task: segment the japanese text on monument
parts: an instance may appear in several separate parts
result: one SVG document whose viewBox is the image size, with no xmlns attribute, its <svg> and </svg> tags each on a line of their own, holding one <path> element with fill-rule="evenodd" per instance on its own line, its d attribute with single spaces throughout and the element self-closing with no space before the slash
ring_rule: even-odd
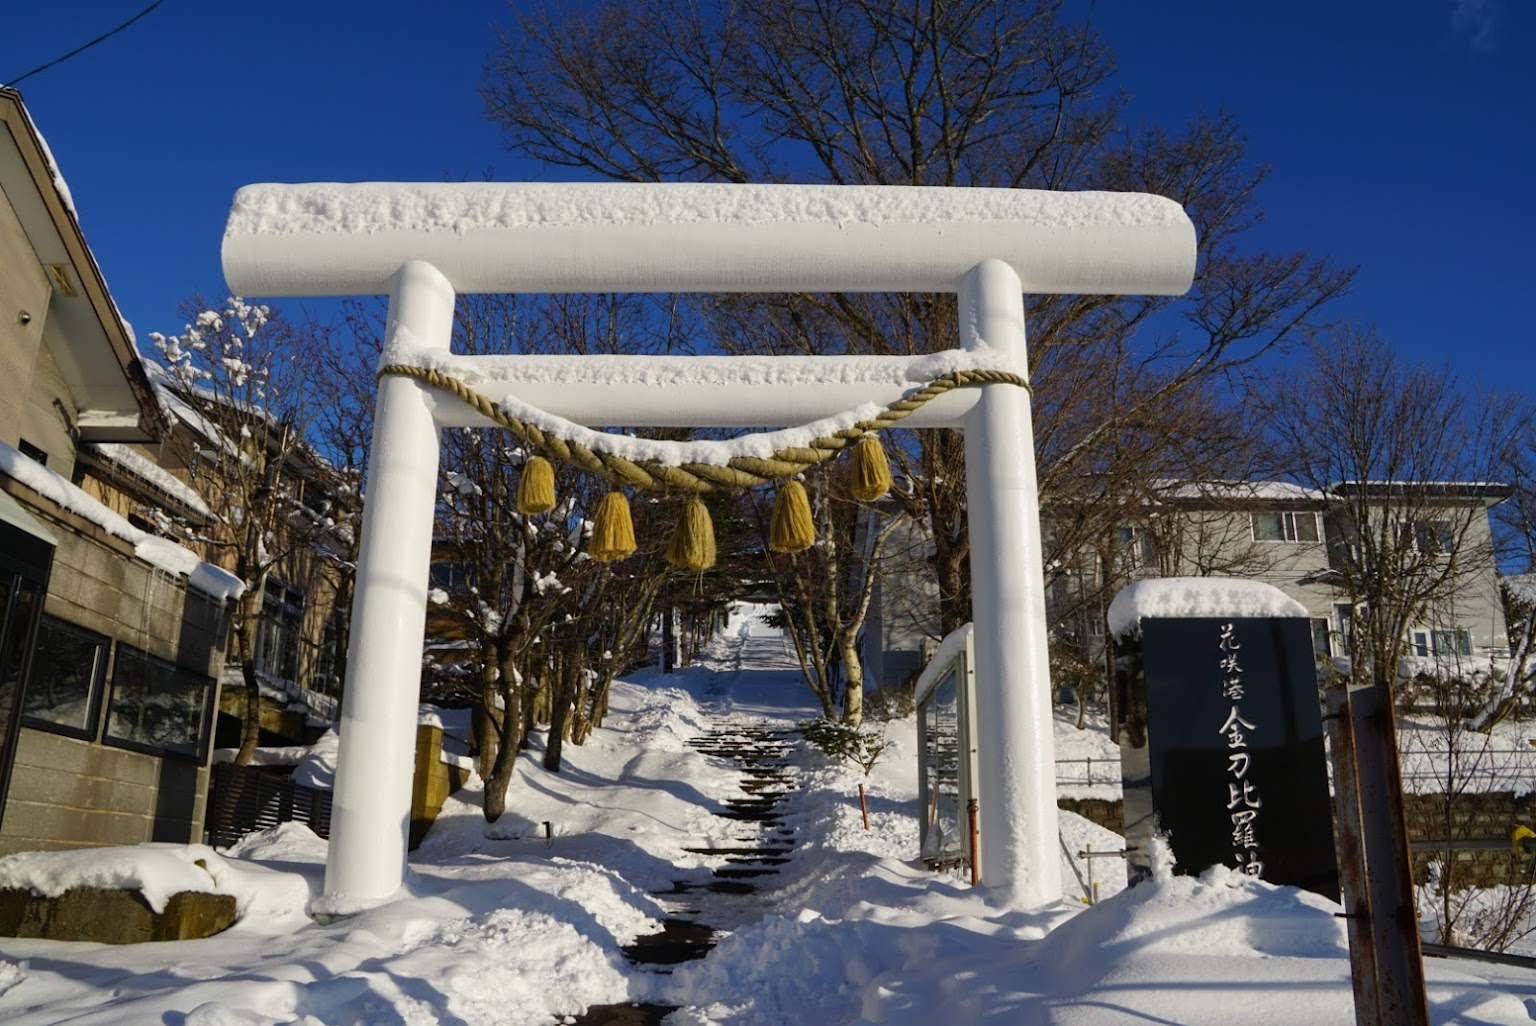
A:
<svg viewBox="0 0 1536 1026">
<path fill-rule="evenodd" d="M 1232 824 L 1232 842 L 1235 862 L 1246 875 L 1260 876 L 1263 870 L 1256 833 L 1262 802 L 1256 786 L 1249 776 L 1251 761 L 1248 734 L 1258 727 L 1242 717 L 1241 704 L 1244 694 L 1243 673 L 1239 656 L 1240 645 L 1235 638 L 1233 622 L 1221 624 L 1218 649 L 1222 694 L 1230 703 L 1228 716 L 1217 732 L 1226 737 L 1228 752 L 1228 810 Z"/>
</svg>

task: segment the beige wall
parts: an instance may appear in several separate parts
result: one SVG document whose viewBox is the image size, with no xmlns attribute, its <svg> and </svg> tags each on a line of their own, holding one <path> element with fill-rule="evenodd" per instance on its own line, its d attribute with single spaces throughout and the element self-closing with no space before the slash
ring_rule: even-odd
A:
<svg viewBox="0 0 1536 1026">
<path fill-rule="evenodd" d="M 18 440 L 22 418 L 31 407 L 31 380 L 47 317 L 51 291 L 44 269 L 38 261 L 9 202 L 0 191 L 0 272 L 0 440 L 14 446 Z M 21 324 L 19 313 L 24 310 L 31 314 L 31 323 Z"/>
<path fill-rule="evenodd" d="M 189 762 L 155 757 L 30 728 L 22 728 L 0 838 L 0 855 L 18 851 L 58 849 L 114 844 L 131 845 L 149 841 L 200 842 L 209 770 Z"/>
</svg>

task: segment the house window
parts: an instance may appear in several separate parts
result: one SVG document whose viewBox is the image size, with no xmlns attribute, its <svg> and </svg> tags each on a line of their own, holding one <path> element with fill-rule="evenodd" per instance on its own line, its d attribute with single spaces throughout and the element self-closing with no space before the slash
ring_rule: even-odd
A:
<svg viewBox="0 0 1536 1026">
<path fill-rule="evenodd" d="M 340 642 L 339 614 L 324 626 L 321 642 L 318 650 L 315 670 L 310 682 L 310 689 L 331 697 L 339 697 L 341 688 L 339 648 Z"/>
<path fill-rule="evenodd" d="M 1319 659 L 1329 659 L 1332 655 L 1332 646 L 1330 634 L 1330 625 L 1327 618 L 1314 618 L 1310 620 L 1313 649 L 1315 657 Z"/>
<path fill-rule="evenodd" d="M 1352 656 L 1354 651 L 1354 607 L 1346 602 L 1335 606 L 1335 613 L 1343 654 Z"/>
<path fill-rule="evenodd" d="M 1429 556 L 1451 555 L 1456 549 L 1456 532 L 1452 521 L 1445 519 L 1410 521 L 1399 525 L 1398 544 L 1404 548 L 1411 547 L 1421 554 Z"/>
<path fill-rule="evenodd" d="M 24 456 L 36 462 L 41 465 L 46 466 L 48 461 L 48 453 L 40 447 L 24 439 L 18 439 L 17 450 Z"/>
<path fill-rule="evenodd" d="M 1471 639 L 1469 631 L 1462 629 L 1446 629 L 1442 630 L 1416 630 L 1412 632 L 1412 648 L 1415 656 L 1443 658 L 1471 655 Z"/>
<path fill-rule="evenodd" d="M 1155 550 L 1151 533 L 1143 527 L 1135 526 L 1122 526 L 1115 529 L 1115 546 L 1118 560 L 1123 567 L 1134 569 L 1153 565 L 1155 558 Z"/>
<path fill-rule="evenodd" d="M 1253 540 L 1296 543 L 1303 542 L 1317 542 L 1320 538 L 1316 512 L 1286 512 L 1256 513 L 1251 514 Z"/>
<path fill-rule="evenodd" d="M 474 587 L 475 581 L 474 567 L 461 562 L 435 562 L 430 565 L 429 574 L 429 586 L 449 592 L 464 592 Z"/>
<path fill-rule="evenodd" d="M 1461 629 L 1450 629 L 1448 630 L 1434 630 L 1430 632 L 1430 643 L 1432 654 L 1438 657 L 1457 656 L 1471 656 L 1471 640 L 1469 631 Z"/>
<path fill-rule="evenodd" d="M 94 737 L 110 643 L 110 639 L 46 615 L 40 625 L 23 701 L 23 714 L 30 725 L 84 737 Z"/>
<path fill-rule="evenodd" d="M 155 753 L 187 756 L 201 761 L 205 753 L 213 704 L 214 680 L 187 671 L 130 646 L 119 644 L 113 668 L 105 740 L 123 747 Z"/>
<path fill-rule="evenodd" d="M 272 679 L 296 680 L 298 671 L 298 653 L 301 640 L 304 598 L 302 593 L 269 576 L 264 587 L 262 612 L 256 637 L 255 665 L 258 672 Z"/>
</svg>

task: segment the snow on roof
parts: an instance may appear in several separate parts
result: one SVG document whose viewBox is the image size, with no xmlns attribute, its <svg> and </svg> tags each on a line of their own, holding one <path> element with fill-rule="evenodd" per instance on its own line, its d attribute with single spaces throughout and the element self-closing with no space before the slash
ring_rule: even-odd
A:
<svg viewBox="0 0 1536 1026">
<path fill-rule="evenodd" d="M 1326 492 L 1283 481 L 1191 481 L 1173 483 L 1163 494 L 1169 498 L 1188 499 L 1254 500 L 1275 501 L 1324 501 L 1330 497 Z"/>
<path fill-rule="evenodd" d="M 61 201 L 70 214 L 78 220 L 78 215 L 70 189 L 46 140 L 34 121 L 32 128 L 53 183 Z"/>
<path fill-rule="evenodd" d="M 188 580 L 188 584 L 220 601 L 238 597 L 246 590 L 244 582 L 221 568 L 204 562 L 195 553 L 174 541 L 151 534 L 132 525 L 123 517 L 67 480 L 6 444 L 0 441 L 0 471 L 64 508 L 134 546 L 136 556 L 159 568 Z"/>
<path fill-rule="evenodd" d="M 174 475 L 128 445 L 121 443 L 95 443 L 93 447 L 102 457 L 147 482 L 201 515 L 213 518 L 214 513 L 198 493 Z"/>
<path fill-rule="evenodd" d="M 1308 613 L 1305 607 L 1275 587 L 1258 581 L 1224 578 L 1175 577 L 1138 581 L 1121 590 L 1112 601 L 1108 613 L 1108 624 L 1111 635 L 1117 638 L 1139 634 L 1141 620 L 1148 618 L 1194 617 L 1306 617 Z"/>
</svg>

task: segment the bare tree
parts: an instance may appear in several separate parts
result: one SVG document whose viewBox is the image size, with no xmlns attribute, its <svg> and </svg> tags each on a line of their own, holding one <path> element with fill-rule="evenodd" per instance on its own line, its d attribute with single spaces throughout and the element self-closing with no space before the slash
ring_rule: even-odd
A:
<svg viewBox="0 0 1536 1026">
<path fill-rule="evenodd" d="M 189 322 L 179 336 L 150 335 L 165 361 L 163 396 L 189 445 L 186 461 L 190 483 L 214 512 L 214 527 L 200 541 L 248 587 L 231 611 L 231 658 L 240 669 L 246 698 L 237 763 L 249 763 L 259 739 L 262 679 L 258 669 L 258 634 L 268 578 L 276 571 L 303 578 L 309 592 L 334 588 L 337 564 L 344 561 L 356 506 L 357 483 L 320 455 L 307 435 L 319 399 L 304 361 L 315 348 L 325 346 L 327 329 L 314 323 L 295 324 L 274 315 L 268 308 L 233 298 L 217 309 L 195 299 L 187 307 Z M 297 677 L 297 668 L 279 667 L 275 673 Z"/>
<path fill-rule="evenodd" d="M 1507 491 L 1493 483 L 1512 410 L 1506 402 L 1463 394 L 1451 372 L 1404 364 L 1374 329 L 1343 326 L 1316 341 L 1304 366 L 1278 376 L 1253 399 L 1267 413 L 1286 462 L 1301 483 L 1330 495 L 1326 517 L 1332 570 L 1353 611 L 1351 630 L 1353 679 L 1393 692 L 1410 627 L 1443 618 L 1465 583 L 1481 576 L 1491 580 L 1495 557 L 1487 526 L 1487 507 Z"/>
<path fill-rule="evenodd" d="M 1189 298 L 1053 296 L 1032 301 L 1031 334 L 1044 498 L 1064 480 L 1081 478 L 1110 456 L 1134 460 L 1113 441 L 1125 427 L 1180 402 L 1189 390 L 1289 343 L 1349 281 L 1350 274 L 1299 254 L 1244 253 L 1236 241 L 1260 217 L 1255 194 L 1266 173 L 1247 159 L 1242 134 L 1228 116 L 1197 117 L 1181 130 L 1125 128 L 1124 98 L 1110 90 L 1113 56 L 1088 29 L 1061 21 L 1052 0 L 925 2 L 894 6 L 869 0 L 772 0 L 745 6 L 666 0 L 639 8 L 610 1 L 596 6 L 524 13 L 490 58 L 481 96 L 516 152 L 554 166 L 612 179 L 1117 189 L 1155 192 L 1184 203 L 1200 231 L 1200 276 Z M 697 306 L 723 346 L 766 352 L 920 353 L 957 345 L 953 295 L 814 295 L 708 299 Z M 959 444 L 954 432 L 925 432 L 913 446 L 900 499 L 914 518 L 933 524 L 943 630 L 968 620 L 968 542 Z M 1125 389 L 1097 418 L 1071 417 L 1077 406 L 1050 397 L 1090 377 L 1090 365 L 1137 371 L 1145 390 Z"/>
</svg>

